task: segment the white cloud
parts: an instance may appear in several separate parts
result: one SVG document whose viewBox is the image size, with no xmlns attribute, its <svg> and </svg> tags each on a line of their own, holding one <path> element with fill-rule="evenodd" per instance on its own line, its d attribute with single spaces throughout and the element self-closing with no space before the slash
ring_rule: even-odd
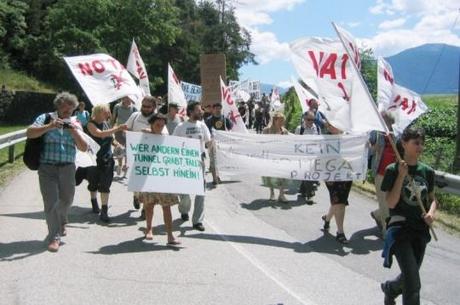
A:
<svg viewBox="0 0 460 305">
<path fill-rule="evenodd" d="M 251 50 L 256 56 L 256 60 L 261 64 L 265 64 L 276 59 L 283 59 L 288 60 L 289 56 L 289 48 L 288 43 L 279 42 L 275 34 L 267 31 L 260 31 L 258 26 L 262 25 L 271 24 L 273 20 L 270 16 L 271 13 L 282 10 L 292 10 L 296 5 L 306 1 L 304 0 L 240 0 L 234 2 L 235 10 L 235 14 L 241 26 L 245 27 L 250 32 L 252 40 Z"/>
<path fill-rule="evenodd" d="M 398 15 L 401 17 L 395 19 L 384 21 L 379 26 L 379 32 L 373 37 L 369 39 L 363 39 L 362 42 L 366 45 L 373 48 L 376 55 L 388 56 L 393 55 L 405 49 L 428 43 L 442 43 L 460 46 L 460 36 L 451 29 L 458 15 L 458 9 L 459 5 L 458 0 L 392 0 L 388 1 L 382 0 L 377 0 L 375 5 L 368 10 L 374 14 L 381 14 L 389 16 Z M 411 26 L 407 26 L 405 21 L 409 18 L 415 21 L 415 25 Z M 456 24 L 459 28 L 460 17 Z"/>
<path fill-rule="evenodd" d="M 292 82 L 289 80 L 285 81 L 282 81 L 277 83 L 277 86 L 283 88 L 289 88 L 293 86 Z"/>
<path fill-rule="evenodd" d="M 405 24 L 406 20 L 405 18 L 400 18 L 392 20 L 387 20 L 381 23 L 378 27 L 378 28 L 383 30 L 387 30 L 400 27 Z"/>
<path fill-rule="evenodd" d="M 350 28 L 354 28 L 359 26 L 360 24 L 361 26 L 361 22 L 347 22 L 346 25 Z"/>
</svg>

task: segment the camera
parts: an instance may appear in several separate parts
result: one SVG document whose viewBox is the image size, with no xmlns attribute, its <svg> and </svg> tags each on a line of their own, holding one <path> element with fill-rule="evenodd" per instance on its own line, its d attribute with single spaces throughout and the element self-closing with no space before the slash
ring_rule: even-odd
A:
<svg viewBox="0 0 460 305">
<path fill-rule="evenodd" d="M 70 122 L 70 120 L 64 120 L 62 126 L 63 129 L 68 129 L 73 128 L 73 127 Z"/>
</svg>

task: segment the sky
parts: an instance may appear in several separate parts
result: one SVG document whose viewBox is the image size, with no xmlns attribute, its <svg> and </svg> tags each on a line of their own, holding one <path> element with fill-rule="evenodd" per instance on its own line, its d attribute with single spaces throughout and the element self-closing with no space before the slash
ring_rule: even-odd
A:
<svg viewBox="0 0 460 305">
<path fill-rule="evenodd" d="M 460 47 L 460 1 L 456 0 L 226 0 L 233 5 L 239 24 L 250 32 L 252 40 L 251 51 L 255 54 L 258 65 L 247 65 L 240 69 L 240 80 L 248 79 L 255 80 L 284 87 L 290 86 L 290 76 L 297 76 L 289 58 L 289 43 L 299 38 L 315 36 L 337 38 L 331 23 L 332 21 L 349 31 L 356 39 L 361 47 L 369 47 L 373 49 L 376 56 L 391 56 L 409 48 L 415 47 L 427 43 L 444 43 Z"/>
</svg>

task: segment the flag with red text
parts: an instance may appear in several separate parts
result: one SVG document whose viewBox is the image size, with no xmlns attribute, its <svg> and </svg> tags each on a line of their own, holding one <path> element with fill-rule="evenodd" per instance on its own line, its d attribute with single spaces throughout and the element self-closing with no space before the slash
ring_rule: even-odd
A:
<svg viewBox="0 0 460 305">
<path fill-rule="evenodd" d="M 66 63 L 93 105 L 108 103 L 126 96 L 131 96 L 140 100 L 143 94 L 131 76 L 123 65 L 117 60 L 106 54 L 92 54 L 83 56 L 63 57 Z"/>
<path fill-rule="evenodd" d="M 247 133 L 248 132 L 243 120 L 241 117 L 236 105 L 232 97 L 232 94 L 229 87 L 228 88 L 220 77 L 221 98 L 222 108 L 222 112 L 225 117 L 231 120 L 232 124 L 233 124 L 232 131 L 243 133 Z"/>
<path fill-rule="evenodd" d="M 140 55 L 137 45 L 133 39 L 128 59 L 127 66 L 127 70 L 139 80 L 139 85 L 143 91 L 144 95 L 150 95 L 150 90 L 148 77 L 145 65 Z"/>
<path fill-rule="evenodd" d="M 175 104 L 179 105 L 179 113 L 181 116 L 185 116 L 186 112 L 187 103 L 184 92 L 183 92 L 180 81 L 176 75 L 170 64 L 168 62 L 168 103 Z"/>
</svg>

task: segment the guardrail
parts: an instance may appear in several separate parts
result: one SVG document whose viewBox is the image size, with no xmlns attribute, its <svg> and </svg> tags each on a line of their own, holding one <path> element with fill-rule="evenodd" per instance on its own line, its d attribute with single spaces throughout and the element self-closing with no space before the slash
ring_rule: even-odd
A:
<svg viewBox="0 0 460 305">
<path fill-rule="evenodd" d="M 459 196 L 460 196 L 460 176 L 455 175 L 447 173 L 440 171 L 435 171 L 435 183 L 441 191 Z M 13 163 L 15 159 L 15 152 L 14 148 L 15 144 L 17 144 L 26 140 L 26 129 L 13 132 L 0 136 L 0 150 L 9 147 L 8 162 Z"/>
<path fill-rule="evenodd" d="M 2 135 L 0 135 L 0 150 L 8 147 L 9 148 L 8 157 L 8 162 L 13 163 L 15 159 L 15 144 L 17 144 L 26 140 L 26 129 L 25 129 L 13 132 Z"/>
<path fill-rule="evenodd" d="M 460 196 L 460 176 L 455 175 L 448 173 L 447 173 L 440 171 L 435 171 L 435 184 L 439 187 L 441 191 Z"/>
</svg>

